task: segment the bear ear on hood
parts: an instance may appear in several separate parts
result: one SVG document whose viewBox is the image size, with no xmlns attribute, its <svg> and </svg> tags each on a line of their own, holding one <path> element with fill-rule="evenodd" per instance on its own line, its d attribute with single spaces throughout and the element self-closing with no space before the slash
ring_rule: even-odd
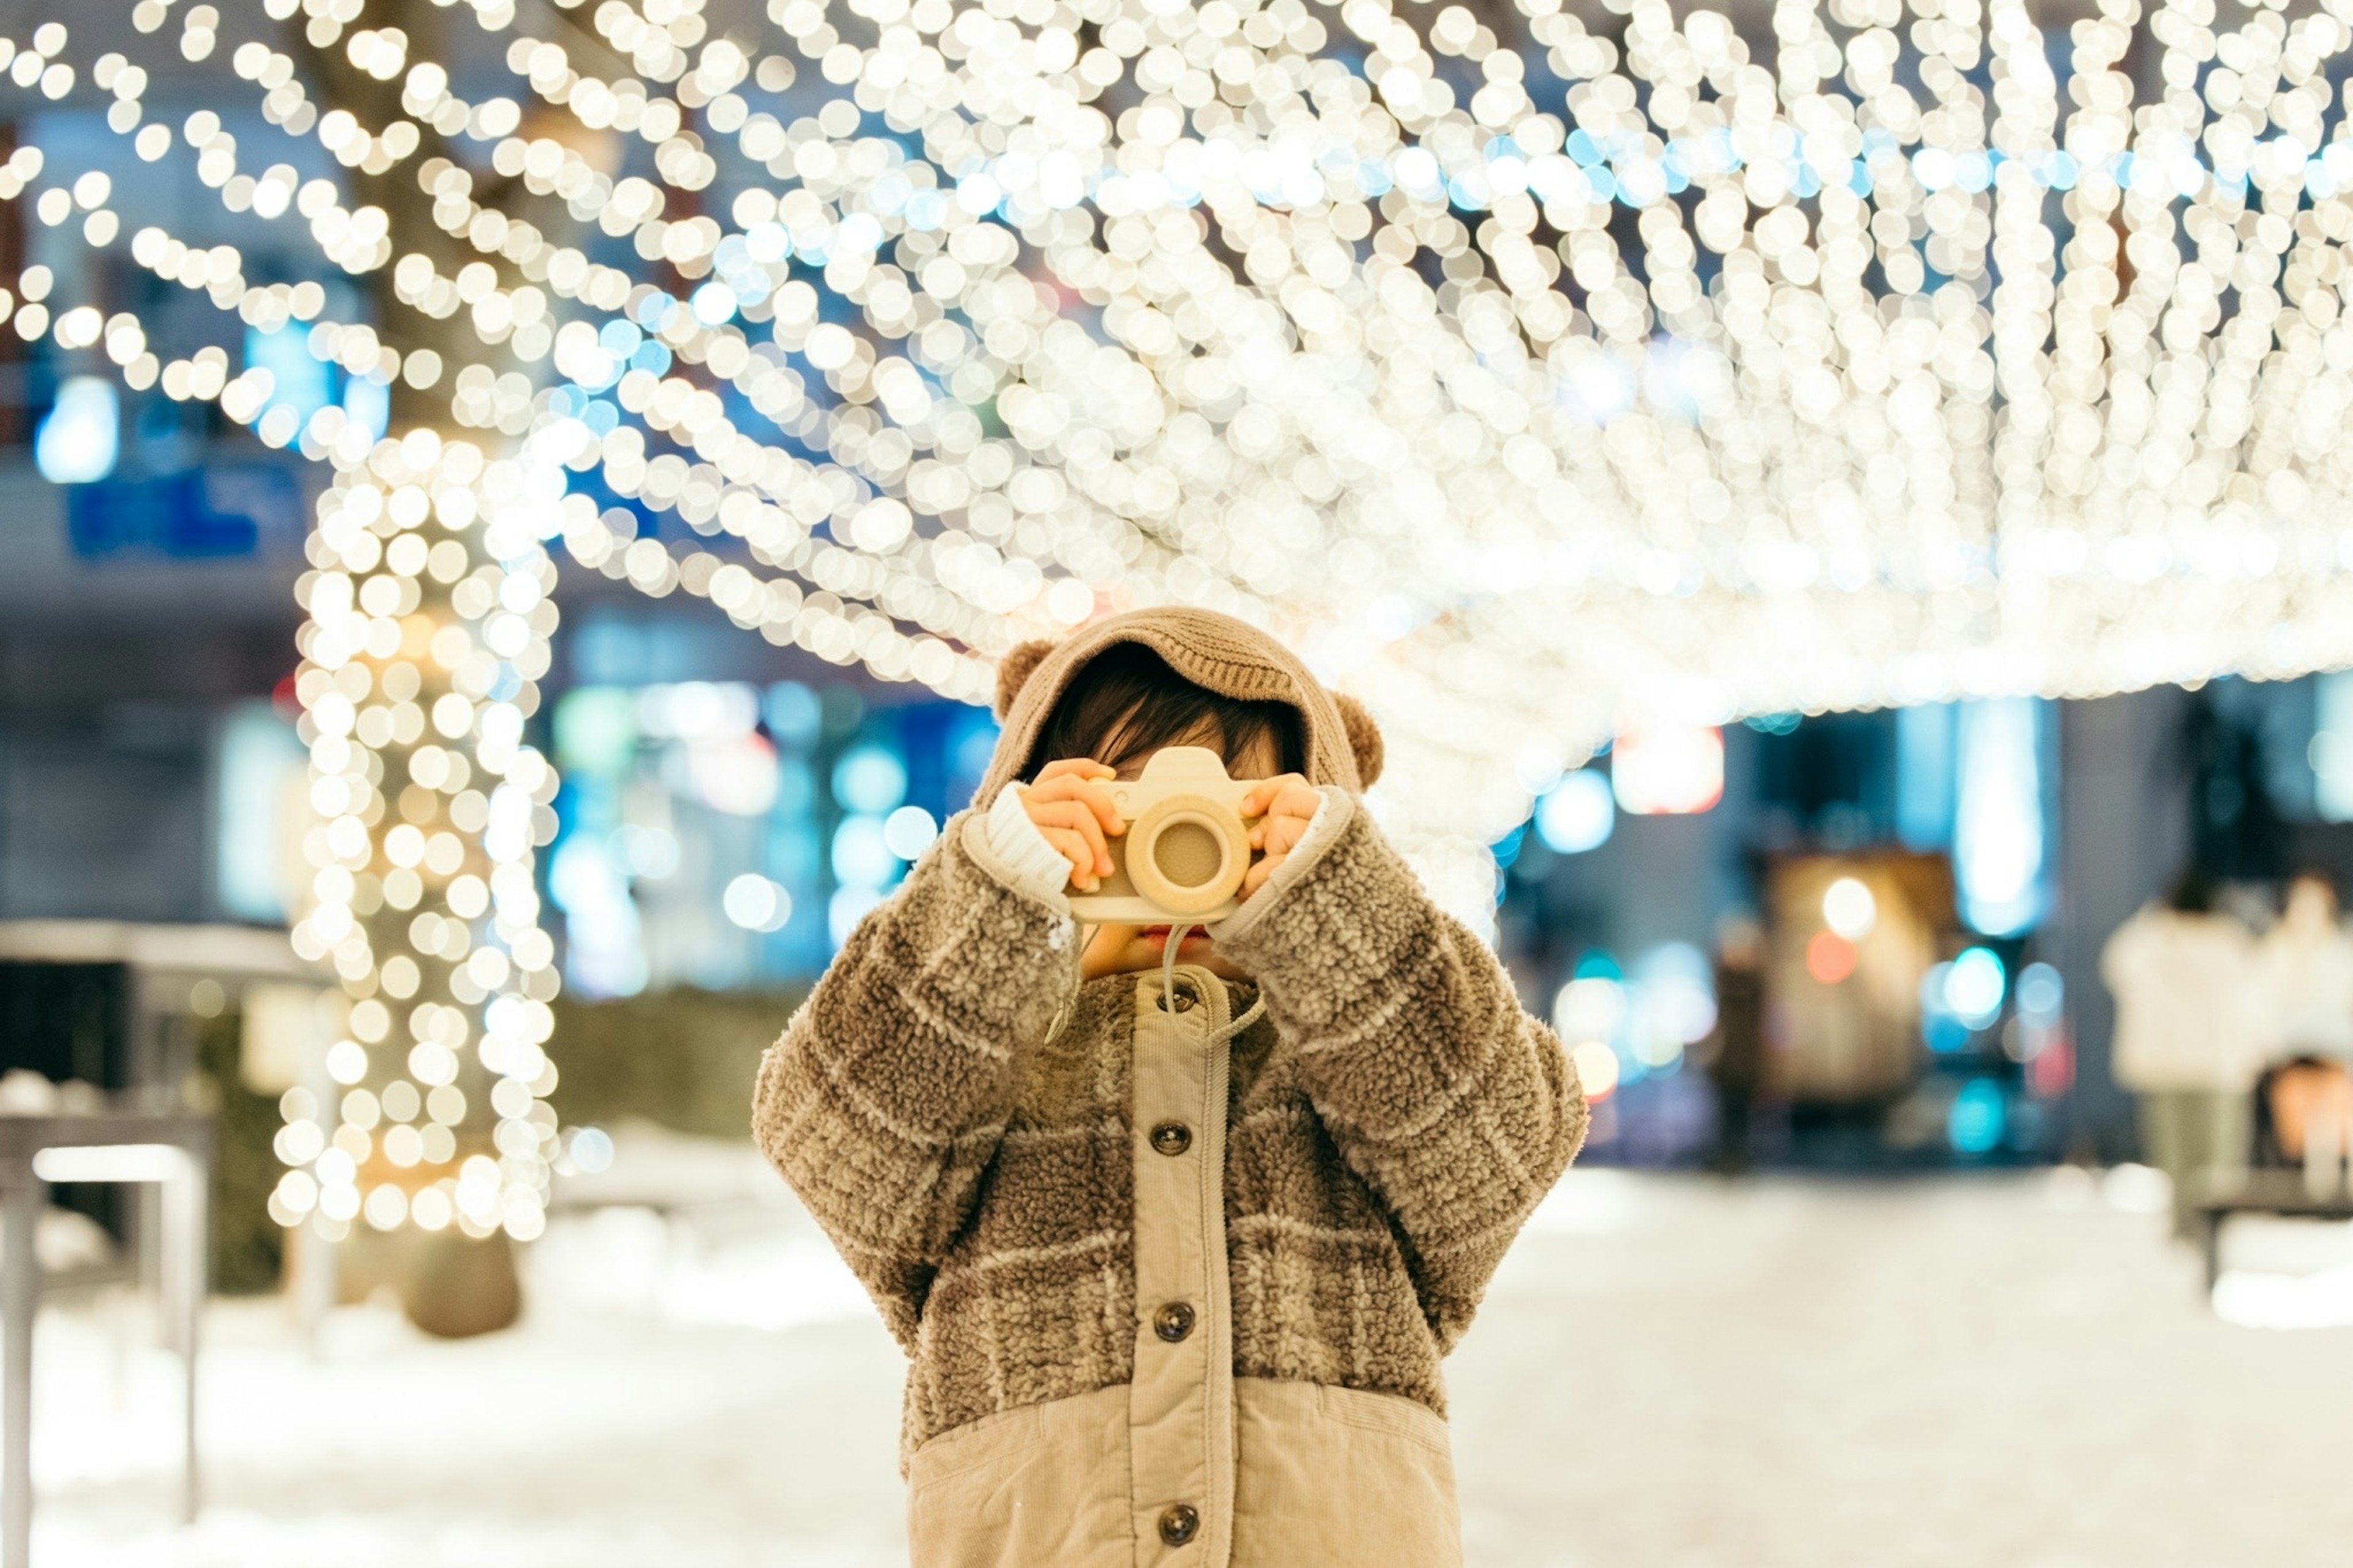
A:
<svg viewBox="0 0 2353 1568">
<path fill-rule="evenodd" d="M 1357 772 L 1360 787 L 1369 789 L 1379 778 L 1385 759 L 1385 746 L 1379 729 L 1367 710 L 1354 697 L 1335 691 L 1332 696 L 1340 714 Z"/>
<path fill-rule="evenodd" d="M 1039 665 L 1053 650 L 1056 645 L 1049 640 L 1036 639 L 1018 644 L 1002 657 L 997 667 L 994 697 L 994 712 L 1000 723 L 1008 717 L 1020 690 Z"/>
</svg>

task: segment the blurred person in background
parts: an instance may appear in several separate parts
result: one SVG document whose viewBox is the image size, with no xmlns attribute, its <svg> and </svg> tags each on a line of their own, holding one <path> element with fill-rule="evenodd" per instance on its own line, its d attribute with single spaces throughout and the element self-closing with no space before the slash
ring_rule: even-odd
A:
<svg viewBox="0 0 2353 1568">
<path fill-rule="evenodd" d="M 2146 905 L 2115 931 L 2102 953 L 2101 973 L 2116 1003 L 2112 1068 L 2118 1083 L 2137 1097 L 2143 1155 L 2172 1180 L 2176 1235 L 2189 1236 L 2193 1205 L 2201 1187 L 2227 1183 L 2245 1171 L 2253 1143 L 2253 1092 L 2262 1063 L 2267 1014 L 2255 984 L 2255 950 L 2253 936 L 2238 921 L 2214 911 L 2211 885 L 2193 869 L 2179 879 L 2165 905 Z"/>
<path fill-rule="evenodd" d="M 2353 937 L 2343 929 L 2336 889 L 2323 875 L 2306 870 L 2290 883 L 2282 918 L 2258 943 L 2255 982 L 2268 1018 L 2267 1061 L 2258 1109 L 2263 1126 L 2263 1152 L 2289 1163 L 2302 1163 L 2309 1147 L 2342 1152 L 2353 1119 L 2353 1079 L 2348 1076 L 2348 1061 L 2353 1061 Z"/>
<path fill-rule="evenodd" d="M 2353 1058 L 2353 940 L 2341 926 L 2337 891 L 2324 876 L 2307 871 L 2295 877 L 2288 888 L 2283 916 L 2256 944 L 2255 981 L 2267 1024 L 2266 1057 L 2274 1064 L 2305 1058 L 2341 1065 Z"/>
<path fill-rule="evenodd" d="M 1716 1017 L 1706 1070 L 1715 1093 L 1717 1114 L 1715 1144 L 1710 1161 L 1711 1168 L 1725 1174 L 1744 1174 L 1751 1165 L 1754 1103 L 1765 1070 L 1766 941 L 1762 926 L 1747 914 L 1733 914 L 1720 923 L 1714 970 Z"/>
</svg>

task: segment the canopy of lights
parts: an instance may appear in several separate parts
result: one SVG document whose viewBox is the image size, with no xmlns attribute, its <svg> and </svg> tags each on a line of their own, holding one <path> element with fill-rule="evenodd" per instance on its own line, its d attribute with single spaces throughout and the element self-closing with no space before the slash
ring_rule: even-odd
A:
<svg viewBox="0 0 2353 1568">
<path fill-rule="evenodd" d="M 1393 762 L 1376 805 L 1442 893 L 1483 907 L 1493 871 L 1483 847 L 1609 735 L 1738 716 L 2008 693 L 2091 694 L 2233 671 L 2278 677 L 2353 661 L 2350 326 L 2353 146 L 2328 82 L 2353 35 L 2353 11 L 2109 0 L 2065 15 L 2009 0 L 1785 0 L 1726 15 L 1643 0 L 1477 11 L 1418 0 L 770 0 L 765 18 L 707 14 L 701 0 L 607 0 L 518 16 L 512 0 L 267 0 L 249 9 L 139 0 L 134 26 L 191 62 L 225 52 L 252 100 L 151 120 L 148 68 L 117 52 L 81 61 L 62 21 L 0 48 L 16 89 L 61 100 L 87 75 L 139 159 L 178 160 L 231 211 L 307 232 L 319 274 L 379 280 L 375 320 L 332 320 L 317 281 L 253 283 L 235 247 L 196 247 L 113 209 L 108 174 L 14 154 L 0 195 L 259 325 L 302 324 L 311 353 L 399 394 L 381 435 L 331 405 L 305 417 L 217 349 L 163 363 L 133 314 L 107 314 L 41 266 L 10 280 L 14 328 L 331 466 L 300 594 L 317 875 L 297 945 L 335 964 L 353 1002 L 333 1076 L 369 1100 L 358 1117 L 290 1106 L 281 1220 L 535 1232 L 560 1138 L 545 1104 L 553 973 L 531 866 L 552 828 L 553 770 L 525 740 L 565 569 L 705 597 L 747 633 L 977 702 L 1004 648 L 1134 604 L 1203 603 L 1273 627 L 1383 720 Z M 315 137 L 349 177 L 300 179 L 271 141 Z M 241 145 L 219 115 L 258 109 L 269 134 Z M 458 1086 L 477 1063 L 491 1081 L 489 1121 Z"/>
</svg>

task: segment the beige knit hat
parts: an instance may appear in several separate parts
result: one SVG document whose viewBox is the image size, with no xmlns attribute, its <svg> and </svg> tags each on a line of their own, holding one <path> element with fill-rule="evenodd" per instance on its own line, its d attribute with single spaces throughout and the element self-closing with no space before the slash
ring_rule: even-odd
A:
<svg viewBox="0 0 2353 1568">
<path fill-rule="evenodd" d="M 1368 787 L 1378 778 L 1384 755 L 1381 736 L 1370 715 L 1353 699 L 1324 689 L 1292 651 L 1264 632 L 1231 616 L 1193 607 L 1160 607 L 1126 612 L 1090 626 L 1060 642 L 1029 641 L 1013 647 L 999 663 L 994 709 L 1004 728 L 975 802 L 986 805 L 1020 772 L 1057 700 L 1078 671 L 1093 657 L 1118 642 L 1140 643 L 1158 655 L 1181 677 L 1219 695 L 1243 700 L 1281 700 L 1298 710 L 1303 721 L 1309 780 L 1355 792 Z"/>
</svg>

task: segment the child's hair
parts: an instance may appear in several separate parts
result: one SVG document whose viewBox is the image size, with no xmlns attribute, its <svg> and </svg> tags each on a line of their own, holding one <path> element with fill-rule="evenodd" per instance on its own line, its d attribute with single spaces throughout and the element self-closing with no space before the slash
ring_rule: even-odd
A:
<svg viewBox="0 0 2353 1568">
<path fill-rule="evenodd" d="M 1031 780 L 1047 763 L 1071 758 L 1091 758 L 1116 768 L 1139 756 L 1175 743 L 1197 743 L 1210 732 L 1229 768 L 1262 739 L 1271 742 L 1281 773 L 1304 773 L 1306 750 L 1303 717 L 1289 704 L 1272 700 L 1249 700 L 1221 696 L 1179 676 L 1158 654 L 1140 644 L 1123 641 L 1105 649 L 1081 668 L 1058 697 L 1020 776 Z"/>
</svg>

